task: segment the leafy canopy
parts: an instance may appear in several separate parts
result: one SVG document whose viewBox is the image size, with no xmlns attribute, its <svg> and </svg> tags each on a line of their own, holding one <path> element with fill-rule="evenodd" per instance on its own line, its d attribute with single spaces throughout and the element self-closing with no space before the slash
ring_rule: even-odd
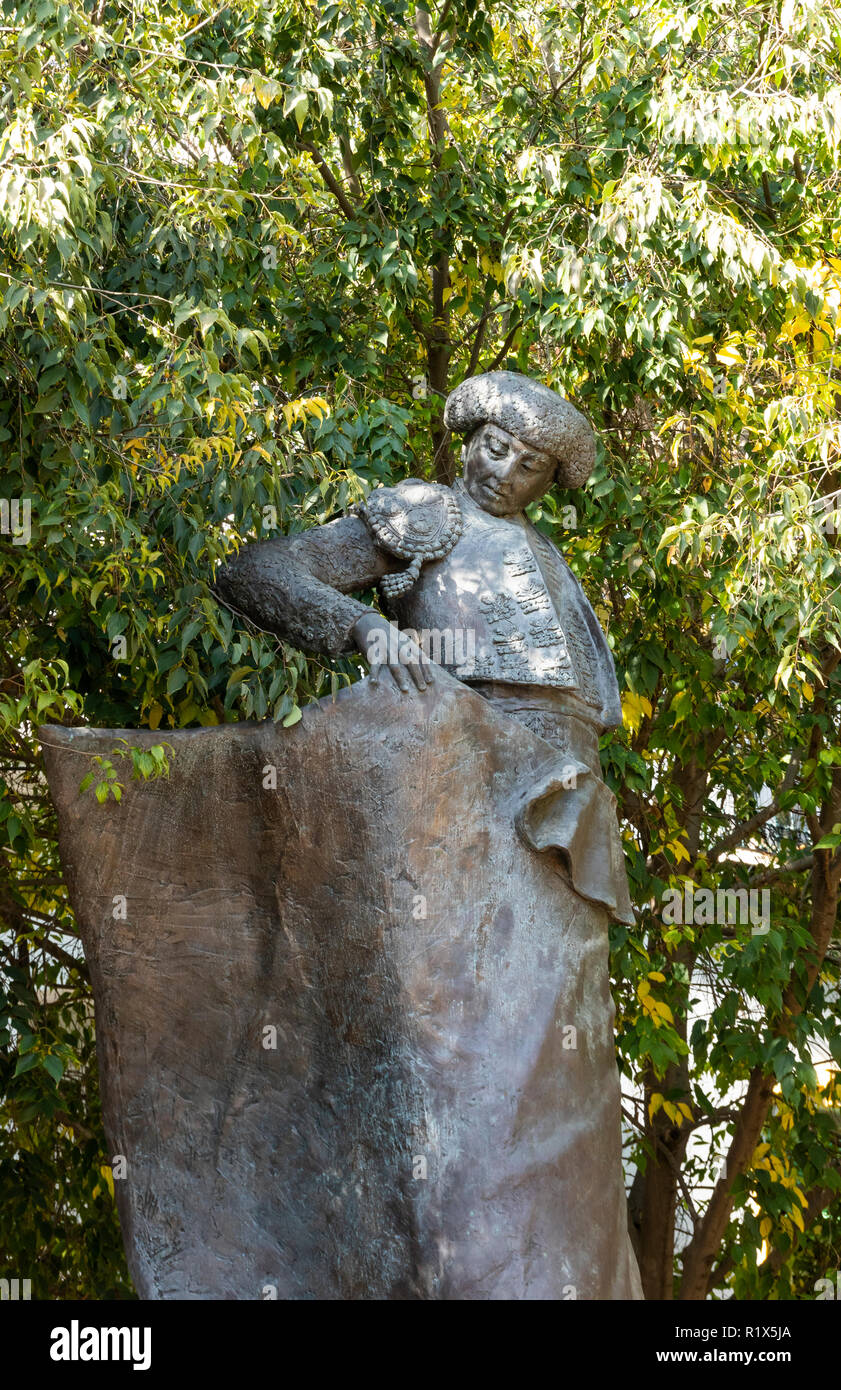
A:
<svg viewBox="0 0 841 1390">
<path fill-rule="evenodd" d="M 466 374 L 501 366 L 529 372 L 562 389 L 591 415 L 601 441 L 595 474 L 581 493 L 549 496 L 533 516 L 561 545 L 609 629 L 624 696 L 625 725 L 602 750 L 619 802 L 639 926 L 613 932 L 619 1038 L 636 1177 L 630 1203 L 647 1292 L 684 1295 L 812 1296 L 815 1279 L 837 1265 L 838 1105 L 833 1066 L 840 1061 L 835 933 L 841 836 L 836 338 L 841 288 L 838 181 L 841 128 L 841 38 L 838 11 L 825 0 L 516 4 L 447 0 L 426 10 L 400 0 L 335 5 L 101 0 L 4 4 L 0 26 L 0 418 L 3 555 L 0 696 L 2 982 L 0 1196 L 11 1217 L 0 1238 L 4 1263 L 38 1275 L 41 1296 L 128 1294 L 95 1095 L 88 982 L 60 873 L 35 728 L 46 720 L 161 729 L 161 747 L 147 759 L 115 741 L 114 757 L 79 774 L 106 809 L 127 778 L 165 770 L 167 729 L 255 716 L 294 722 L 304 701 L 356 676 L 358 663 L 308 660 L 219 607 L 208 588 L 215 565 L 238 542 L 323 522 L 379 484 L 414 473 L 450 480 L 457 465 L 441 418 L 444 394 Z M 699 888 L 766 887 L 772 894 L 769 932 L 734 923 L 665 922 L 664 895 L 689 883 Z"/>
</svg>

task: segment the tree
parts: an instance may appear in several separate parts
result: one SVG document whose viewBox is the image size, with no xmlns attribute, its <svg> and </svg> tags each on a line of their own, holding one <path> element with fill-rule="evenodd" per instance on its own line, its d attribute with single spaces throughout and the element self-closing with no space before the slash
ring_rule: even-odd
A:
<svg viewBox="0 0 841 1390">
<path fill-rule="evenodd" d="M 216 562 L 238 541 L 323 521 L 377 485 L 412 473 L 450 480 L 457 464 L 441 417 L 445 393 L 467 374 L 504 366 L 547 379 L 590 414 L 601 440 L 596 472 L 583 492 L 547 498 L 533 517 L 562 547 L 608 627 L 624 695 L 625 727 L 602 742 L 605 770 L 618 795 L 639 927 L 613 931 L 620 1064 L 627 1082 L 632 1226 L 648 1297 L 812 1296 L 820 1261 L 838 1249 L 838 985 L 837 911 L 841 861 L 836 330 L 841 291 L 838 180 L 841 97 L 838 13 L 824 0 L 734 6 L 731 1 L 548 4 L 408 3 L 177 5 L 4 0 L 0 44 L 4 96 L 0 148 L 0 321 L 3 569 L 0 690 L 2 983 L 0 1189 L 15 1192 L 17 1220 L 0 1238 L 4 1263 L 45 1274 L 37 1295 L 127 1293 L 95 1095 L 88 984 L 63 886 L 35 728 L 46 720 L 162 730 L 155 756 L 116 744 L 113 759 L 79 772 L 105 814 L 127 778 L 166 771 L 166 729 L 253 716 L 295 721 L 302 702 L 358 675 L 359 663 L 308 660 L 219 607 L 208 588 Z M 738 887 L 771 894 L 767 919 L 697 908 Z"/>
</svg>

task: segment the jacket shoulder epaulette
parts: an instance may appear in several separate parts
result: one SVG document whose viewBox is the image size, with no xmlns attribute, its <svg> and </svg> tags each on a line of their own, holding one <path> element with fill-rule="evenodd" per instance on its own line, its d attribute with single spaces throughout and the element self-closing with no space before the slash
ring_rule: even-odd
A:
<svg viewBox="0 0 841 1390">
<path fill-rule="evenodd" d="M 380 591 L 385 599 L 400 598 L 412 588 L 424 563 L 447 556 L 463 533 L 461 510 L 455 493 L 447 486 L 418 479 L 407 479 L 391 487 L 376 488 L 356 509 L 376 543 L 395 557 L 409 562 L 406 570 L 384 577 L 380 582 Z"/>
</svg>

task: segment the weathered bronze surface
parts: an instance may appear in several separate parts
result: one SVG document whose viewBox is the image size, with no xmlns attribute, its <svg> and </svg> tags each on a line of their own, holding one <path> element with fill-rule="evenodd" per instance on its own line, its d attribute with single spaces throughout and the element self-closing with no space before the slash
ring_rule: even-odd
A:
<svg viewBox="0 0 841 1390">
<path fill-rule="evenodd" d="M 217 575 L 217 592 L 227 604 L 293 644 L 331 657 L 357 649 L 371 657 L 373 641 L 402 633 L 393 660 L 373 661 L 411 692 L 435 675 L 423 653 L 495 702 L 509 703 L 508 694 L 556 694 L 551 742 L 577 758 L 583 745 L 622 720 L 612 653 L 589 601 L 556 546 L 529 522 L 522 508 L 545 492 L 557 475 L 585 480 L 594 458 L 593 430 L 575 408 L 540 383 L 502 371 L 466 380 L 448 399 L 446 419 L 471 433 L 463 453 L 464 473 L 452 489 L 414 479 L 372 492 L 356 513 L 300 534 L 247 545 Z M 603 787 L 597 760 L 591 776 L 568 797 L 567 820 L 576 845 L 567 844 L 573 887 L 626 923 L 634 922 L 612 796 Z M 394 627 L 351 594 L 379 585 L 383 606 Z M 525 442 L 509 433 L 512 425 L 531 433 Z"/>
<path fill-rule="evenodd" d="M 333 702 L 318 701 L 291 730 L 264 723 L 168 734 L 175 751 L 170 780 L 132 785 L 108 812 L 77 793 L 90 754 L 108 754 L 125 731 L 47 730 L 44 737 L 51 789 L 60 815 L 61 851 L 93 978 L 107 1135 L 128 1172 L 116 1187 L 130 1265 L 139 1293 L 149 1297 L 403 1299 L 537 1299 L 642 1297 L 627 1232 L 607 947 L 608 919 L 633 922 L 613 797 L 600 776 L 598 736 L 622 718 L 612 654 L 591 605 L 557 548 L 529 522 L 524 509 L 557 480 L 574 487 L 589 475 L 595 442 L 585 417 L 543 385 L 504 371 L 465 381 L 448 399 L 445 420 L 466 435 L 463 477 L 451 488 L 415 479 L 373 493 L 355 513 L 302 534 L 245 546 L 216 579 L 221 600 L 298 647 L 332 656 L 362 650 L 372 673 Z M 352 596 L 378 584 L 385 617 Z"/>
<path fill-rule="evenodd" d="M 171 778 L 127 785 L 121 804 L 105 810 L 77 791 L 89 754 L 109 752 L 123 731 L 46 729 L 43 734 L 51 787 L 60 813 L 62 853 L 94 982 L 105 1122 L 112 1151 L 127 1159 L 127 1178 L 115 1185 L 132 1274 L 141 1297 L 260 1299 L 268 1285 L 281 1299 L 577 1299 L 639 1297 L 638 1279 L 628 1239 L 620 1154 L 619 1095 L 607 968 L 607 914 L 572 891 L 557 849 L 534 850 L 535 836 L 551 839 L 551 801 L 561 802 L 568 760 L 527 728 L 442 672 L 432 688 L 412 699 L 366 681 L 306 709 L 299 725 L 247 724 L 169 734 L 174 750 Z M 126 921 L 113 918 L 115 895 L 126 898 Z M 132 734 L 140 746 L 158 742 L 160 734 Z"/>
</svg>

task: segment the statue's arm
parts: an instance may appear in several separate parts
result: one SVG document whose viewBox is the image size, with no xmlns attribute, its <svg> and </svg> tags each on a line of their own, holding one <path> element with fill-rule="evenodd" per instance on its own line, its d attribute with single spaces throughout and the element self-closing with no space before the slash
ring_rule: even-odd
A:
<svg viewBox="0 0 841 1390">
<path fill-rule="evenodd" d="M 246 545 L 217 572 L 215 588 L 221 599 L 265 629 L 274 632 L 299 649 L 333 657 L 358 649 L 352 630 L 360 619 L 374 611 L 350 595 L 373 586 L 382 576 L 404 568 L 404 564 L 378 548 L 360 517 L 348 516 L 296 535 Z"/>
</svg>

